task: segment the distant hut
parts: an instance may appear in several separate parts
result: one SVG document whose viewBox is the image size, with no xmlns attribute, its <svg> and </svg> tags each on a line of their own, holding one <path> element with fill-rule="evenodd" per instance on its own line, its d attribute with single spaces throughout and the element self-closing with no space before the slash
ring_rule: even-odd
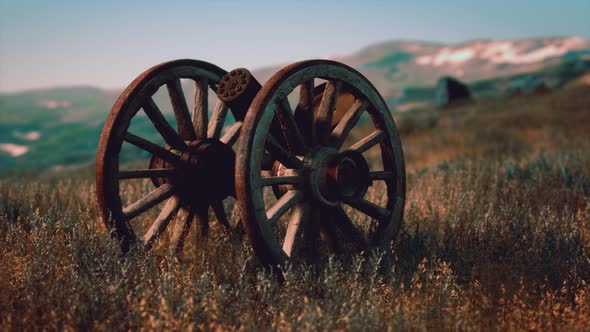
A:
<svg viewBox="0 0 590 332">
<path fill-rule="evenodd" d="M 457 103 L 471 101 L 472 99 L 471 93 L 467 85 L 456 79 L 452 77 L 443 77 L 438 80 L 436 87 L 435 94 L 435 105 L 439 108 L 444 108 Z"/>
</svg>

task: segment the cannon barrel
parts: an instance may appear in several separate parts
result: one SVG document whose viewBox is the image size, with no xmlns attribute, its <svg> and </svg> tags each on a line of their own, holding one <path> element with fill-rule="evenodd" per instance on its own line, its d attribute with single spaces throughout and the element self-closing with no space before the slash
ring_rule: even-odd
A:
<svg viewBox="0 0 590 332">
<path fill-rule="evenodd" d="M 251 73 L 246 68 L 239 68 L 231 71 L 224 75 L 219 82 L 217 88 L 217 92 L 218 98 L 226 104 L 235 114 L 241 118 L 244 118 L 249 107 L 257 93 L 261 90 L 261 85 Z"/>
<path fill-rule="evenodd" d="M 253 100 L 262 87 L 250 71 L 244 68 L 239 68 L 229 72 L 222 77 L 217 88 L 217 94 L 219 99 L 225 103 L 236 114 L 241 118 L 244 118 Z M 286 99 L 282 102 L 278 103 L 275 112 L 275 117 L 272 122 L 270 132 L 277 142 L 286 147 L 292 152 L 299 153 L 303 153 L 304 146 L 297 146 L 295 141 L 287 139 L 289 135 L 297 135 L 294 131 L 300 130 L 291 126 L 294 122 L 286 118 L 294 116 L 293 112 Z M 332 121 L 332 126 L 335 126 L 342 118 L 355 101 L 355 97 L 350 90 L 347 85 L 343 85 L 338 96 L 335 106 L 334 115 Z M 321 101 L 322 95 L 326 85 L 322 84 L 313 89 L 312 106 L 312 112 L 316 117 Z M 308 137 L 310 133 L 301 133 Z"/>
<path fill-rule="evenodd" d="M 222 101 L 236 114 L 240 117 L 245 117 L 249 107 L 262 86 L 251 73 L 251 72 L 244 68 L 239 68 L 229 72 L 222 77 L 218 85 L 217 90 L 218 98 Z M 297 154 L 301 154 L 305 151 L 305 147 L 296 140 L 288 139 L 297 134 L 298 129 L 294 126 L 295 122 L 293 117 L 293 113 L 286 99 L 282 102 L 277 104 L 273 121 L 270 130 L 271 135 L 280 145 Z"/>
</svg>

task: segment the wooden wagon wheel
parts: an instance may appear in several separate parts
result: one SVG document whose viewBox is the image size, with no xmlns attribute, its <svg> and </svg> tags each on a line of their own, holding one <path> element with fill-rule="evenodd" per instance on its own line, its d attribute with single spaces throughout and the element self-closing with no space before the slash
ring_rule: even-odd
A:
<svg viewBox="0 0 590 332">
<path fill-rule="evenodd" d="M 235 122 L 227 125 L 228 107 L 218 99 L 210 119 L 208 114 L 209 102 L 209 90 L 216 91 L 218 83 L 226 71 L 209 63 L 193 60 L 177 60 L 158 65 L 144 72 L 127 87 L 116 102 L 103 127 L 97 153 L 97 195 L 104 222 L 126 252 L 135 244 L 141 241 L 146 249 L 151 248 L 173 218 L 177 219 L 171 239 L 170 251 L 178 253 L 182 250 L 184 240 L 193 219 L 198 219 L 205 233 L 208 228 L 208 211 L 210 206 L 217 220 L 225 227 L 231 227 L 222 201 L 229 195 L 234 195 L 234 180 L 235 155 L 232 148 L 238 137 L 244 114 L 233 114 Z M 135 180 L 152 187 L 151 191 L 133 203 L 124 207 L 121 182 Z M 125 147 L 136 147 L 144 151 L 148 161 L 147 166 L 139 169 L 122 169 Z M 139 122 L 142 118 L 161 143 L 141 137 L 130 129 L 131 120 Z M 193 82 L 194 90 L 191 111 L 184 94 L 181 79 Z M 172 108 L 174 120 L 168 120 L 156 101 L 163 100 Z M 147 220 L 143 217 L 159 205 L 163 205 L 157 217 Z M 148 229 L 144 234 L 135 234 L 142 228 Z M 169 93 L 157 93 L 160 87 Z M 175 122 L 177 130 L 169 122 Z"/>
<path fill-rule="evenodd" d="M 354 69 L 337 62 L 322 60 L 312 60 L 292 64 L 282 69 L 269 79 L 254 99 L 247 114 L 237 147 L 236 189 L 242 220 L 256 252 L 263 262 L 273 265 L 305 257 L 313 259 L 326 250 L 338 252 L 345 247 L 361 250 L 388 245 L 397 235 L 402 222 L 405 197 L 405 167 L 402 149 L 396 127 L 386 104 L 372 84 Z M 357 124 L 363 115 L 369 113 L 373 130 L 345 148 L 353 130 L 363 132 Z M 384 187 L 385 204 L 380 205 L 366 198 L 367 189 L 379 183 Z M 382 169 L 372 169 L 365 153 L 376 150 Z M 265 195 L 265 188 L 278 186 L 281 191 L 275 203 Z M 292 107 L 287 98 L 299 89 L 298 106 Z M 372 221 L 371 228 L 357 222 L 363 215 Z M 271 171 L 266 166 L 269 153 L 275 161 Z M 316 86 L 320 79 L 326 83 Z"/>
</svg>

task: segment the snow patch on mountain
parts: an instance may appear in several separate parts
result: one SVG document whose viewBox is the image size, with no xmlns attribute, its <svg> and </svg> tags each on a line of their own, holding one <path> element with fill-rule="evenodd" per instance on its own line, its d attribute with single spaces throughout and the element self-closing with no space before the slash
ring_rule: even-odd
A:
<svg viewBox="0 0 590 332">
<path fill-rule="evenodd" d="M 0 151 L 3 151 L 7 153 L 11 156 L 13 157 L 17 157 L 21 156 L 25 154 L 29 151 L 29 148 L 26 146 L 19 145 L 11 143 L 0 143 Z"/>
<path fill-rule="evenodd" d="M 465 62 L 471 60 L 475 55 L 477 51 L 472 48 L 466 48 L 455 50 L 448 48 L 444 48 L 435 55 L 433 56 L 421 56 L 416 59 L 416 63 L 422 65 L 432 65 L 437 67 L 446 64 L 457 64 Z"/>
<path fill-rule="evenodd" d="M 41 133 L 40 131 L 36 131 L 24 132 L 14 131 L 13 133 L 13 137 L 19 139 L 21 139 L 29 141 L 33 141 L 37 140 L 41 137 Z"/>
<path fill-rule="evenodd" d="M 541 62 L 551 58 L 562 56 L 568 52 L 574 50 L 579 50 L 588 47 L 588 41 L 580 37 L 571 37 L 552 41 L 548 41 L 542 44 L 530 44 L 525 42 L 503 41 L 479 42 L 473 43 L 468 47 L 461 47 L 457 48 L 449 47 L 445 47 L 439 50 L 434 54 L 428 54 L 416 57 L 415 63 L 424 66 L 432 66 L 437 67 L 445 65 L 455 65 L 464 63 L 471 60 L 478 59 L 486 60 L 495 64 L 505 63 L 510 64 L 529 64 Z"/>
<path fill-rule="evenodd" d="M 68 100 L 53 100 L 43 99 L 38 102 L 38 105 L 49 109 L 64 108 L 70 107 L 72 104 L 72 102 Z"/>
</svg>

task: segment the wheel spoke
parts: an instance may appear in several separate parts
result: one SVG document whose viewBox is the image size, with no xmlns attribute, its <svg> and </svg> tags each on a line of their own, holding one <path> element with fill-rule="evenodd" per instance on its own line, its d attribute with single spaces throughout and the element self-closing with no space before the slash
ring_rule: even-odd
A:
<svg viewBox="0 0 590 332">
<path fill-rule="evenodd" d="M 320 231 L 324 236 L 324 240 L 328 242 L 331 248 L 334 252 L 341 255 L 344 251 L 343 241 L 339 235 L 338 229 L 335 225 L 334 219 L 335 217 L 334 213 L 333 208 L 325 206 L 318 208 L 316 222 L 320 223 Z"/>
<path fill-rule="evenodd" d="M 301 132 L 305 139 L 307 139 L 306 143 L 310 144 L 314 141 L 312 136 L 313 134 L 312 128 L 314 115 L 313 114 L 313 105 L 314 97 L 313 93 L 314 87 L 314 79 L 310 79 L 299 86 L 300 89 L 299 94 L 299 100 L 298 105 L 294 113 L 294 118 Z"/>
<path fill-rule="evenodd" d="M 328 81 L 325 88 L 316 118 L 316 122 L 314 127 L 316 131 L 316 136 L 318 144 L 326 144 L 332 127 L 332 120 L 338 95 L 340 91 L 341 85 L 341 81 Z"/>
<path fill-rule="evenodd" d="M 203 139 L 207 137 L 208 123 L 208 80 L 206 77 L 202 77 L 194 81 L 194 94 L 193 98 L 194 102 L 193 115 L 193 124 L 195 131 L 195 135 L 197 139 Z"/>
<path fill-rule="evenodd" d="M 266 149 L 262 157 L 261 164 L 261 169 L 264 170 L 271 170 L 273 167 L 275 160 L 270 154 Z"/>
<path fill-rule="evenodd" d="M 266 214 L 270 224 L 274 225 L 283 214 L 289 209 L 293 206 L 301 201 L 304 197 L 302 192 L 298 190 L 291 190 L 286 193 L 268 210 Z"/>
<path fill-rule="evenodd" d="M 170 197 L 174 194 L 174 187 L 170 184 L 163 184 L 162 186 L 158 187 L 139 200 L 127 207 L 123 209 L 123 214 L 127 220 L 130 220 L 160 203 Z"/>
<path fill-rule="evenodd" d="M 228 114 L 228 109 L 227 105 L 220 100 L 218 100 L 216 104 L 210 121 L 208 127 L 207 137 L 212 138 L 220 138 L 222 130 Z"/>
<path fill-rule="evenodd" d="M 174 229 L 173 235 L 171 239 L 169 250 L 172 255 L 178 255 L 182 252 L 184 244 L 185 239 L 187 235 L 190 230 L 191 225 L 194 218 L 194 212 L 192 207 L 188 206 L 189 207 L 182 207 L 178 212 L 177 220 Z"/>
<path fill-rule="evenodd" d="M 124 137 L 125 141 L 136 146 L 157 156 L 173 164 L 178 165 L 183 163 L 179 157 L 171 152 L 163 148 L 162 147 L 144 139 L 129 132 L 127 132 Z"/>
<path fill-rule="evenodd" d="M 332 132 L 330 136 L 329 142 L 331 146 L 335 147 L 336 149 L 340 149 L 350 132 L 358 122 L 362 114 L 366 108 L 366 103 L 358 99 L 357 98 L 353 104 Z"/>
<path fill-rule="evenodd" d="M 230 217 L 230 221 L 234 220 L 235 221 L 234 223 L 235 225 L 239 225 L 241 222 L 241 215 L 240 207 L 237 201 L 236 201 L 232 212 Z"/>
<path fill-rule="evenodd" d="M 323 207 L 315 205 L 313 205 L 310 214 L 310 218 L 307 222 L 303 224 L 303 253 L 307 261 L 312 264 L 317 264 L 319 261 L 320 229 L 320 221 L 322 217 L 322 211 Z"/>
<path fill-rule="evenodd" d="M 168 200 L 157 218 L 143 238 L 143 242 L 146 250 L 150 250 L 153 245 L 157 239 L 164 231 L 168 225 L 173 216 L 177 211 L 179 207 L 180 199 L 176 196 L 171 196 Z"/>
<path fill-rule="evenodd" d="M 224 143 L 230 145 L 228 146 L 233 146 L 237 140 L 239 136 L 240 130 L 242 126 L 243 123 L 240 121 L 238 121 L 227 130 L 227 131 L 220 140 Z"/>
<path fill-rule="evenodd" d="M 299 159 L 293 154 L 282 147 L 270 134 L 267 138 L 267 142 L 266 147 L 269 151 L 272 157 L 281 162 L 285 166 L 292 169 L 297 169 L 303 167 L 303 162 Z"/>
<path fill-rule="evenodd" d="M 261 178 L 261 186 L 284 185 L 291 184 L 296 185 L 300 185 L 305 183 L 306 177 L 301 175 L 291 175 L 287 176 L 269 176 Z"/>
<path fill-rule="evenodd" d="M 282 134 L 285 139 L 288 150 L 297 154 L 303 154 L 306 149 L 304 139 L 298 127 L 288 100 L 285 98 L 279 102 L 275 111 L 275 117 L 279 123 L 282 130 Z"/>
<path fill-rule="evenodd" d="M 377 180 L 389 180 L 393 179 L 393 172 L 387 171 L 373 171 L 371 172 L 370 173 L 370 179 L 374 181 Z"/>
<path fill-rule="evenodd" d="M 173 128 L 167 121 L 152 98 L 153 97 L 149 97 L 142 107 L 142 108 L 156 129 L 164 139 L 165 142 L 171 146 L 178 149 L 183 149 L 187 146 L 184 141 L 176 132 Z"/>
<path fill-rule="evenodd" d="M 355 150 L 361 153 L 362 153 L 368 150 L 372 147 L 381 142 L 385 137 L 385 133 L 381 130 L 377 130 L 372 133 L 356 143 L 350 147 L 350 150 Z"/>
<path fill-rule="evenodd" d="M 143 169 L 123 171 L 119 171 L 119 179 L 129 179 L 148 178 L 152 178 L 167 177 L 171 176 L 175 174 L 177 170 L 169 168 L 158 168 L 156 169 Z"/>
<path fill-rule="evenodd" d="M 367 242 L 364 236 L 353 223 L 342 207 L 338 206 L 333 209 L 334 215 L 334 226 L 338 227 L 347 239 L 360 251 L 367 249 Z"/>
<path fill-rule="evenodd" d="M 211 204 L 211 206 L 218 222 L 223 225 L 226 229 L 231 229 L 231 226 L 228 219 L 223 203 L 223 201 L 217 201 Z"/>
<path fill-rule="evenodd" d="M 205 236 L 208 234 L 209 228 L 209 220 L 208 207 L 195 207 L 197 208 L 193 208 L 195 214 L 194 217 L 197 221 L 201 227 L 201 235 Z"/>
<path fill-rule="evenodd" d="M 178 131 L 183 140 L 193 141 L 196 139 L 195 132 L 192 124 L 191 117 L 185 97 L 182 88 L 181 83 L 179 78 L 167 83 L 167 87 L 171 101 L 174 111 L 177 124 Z"/>
<path fill-rule="evenodd" d="M 300 225 L 308 223 L 310 214 L 310 205 L 307 203 L 300 203 L 294 207 L 288 223 L 285 238 L 283 242 L 283 251 L 290 257 L 292 254 L 295 246 L 295 242 L 297 238 Z"/>
<path fill-rule="evenodd" d="M 375 219 L 382 221 L 386 219 L 390 214 L 388 210 L 369 201 L 365 199 L 362 199 L 358 201 L 344 202 L 346 204 Z"/>
</svg>

